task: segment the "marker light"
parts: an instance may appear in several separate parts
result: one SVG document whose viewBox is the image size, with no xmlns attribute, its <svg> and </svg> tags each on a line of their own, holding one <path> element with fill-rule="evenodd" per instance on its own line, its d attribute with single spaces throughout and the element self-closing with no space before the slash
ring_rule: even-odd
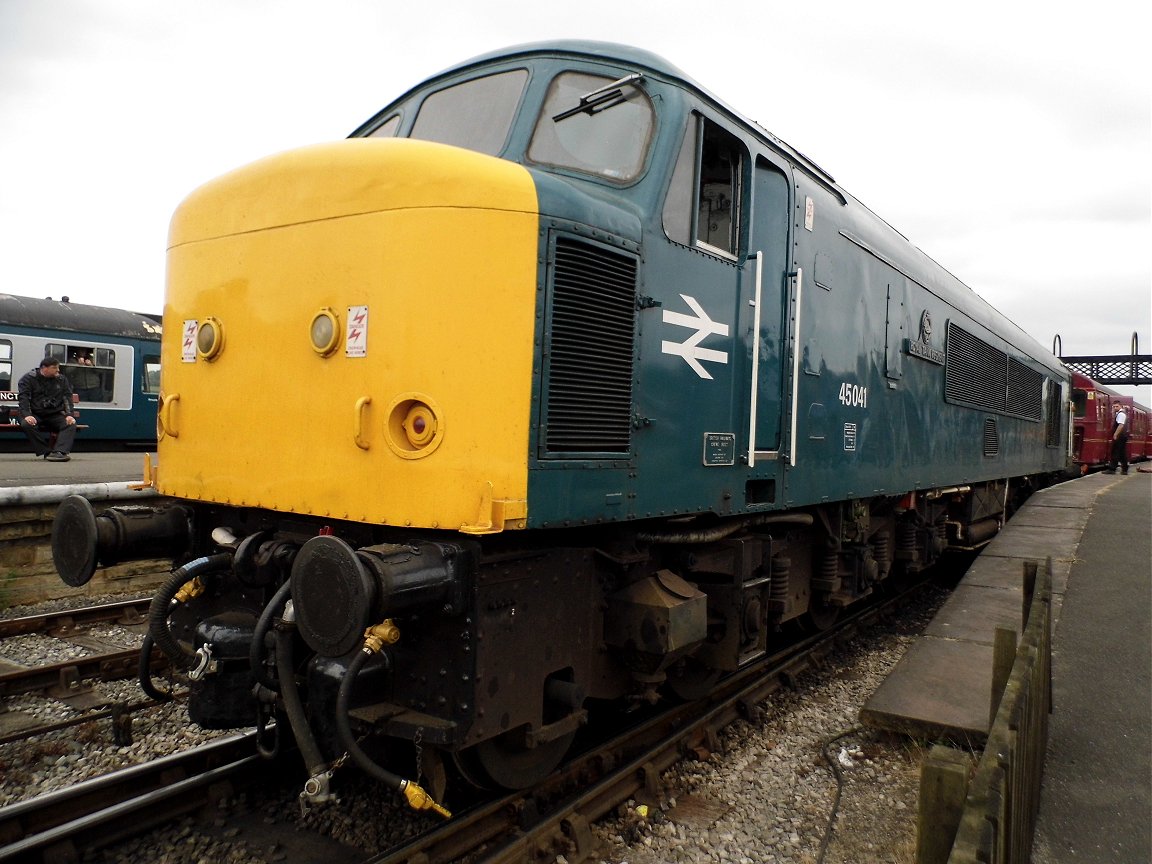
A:
<svg viewBox="0 0 1152 864">
<path fill-rule="evenodd" d="M 428 406 L 421 403 L 414 403 L 409 410 L 402 424 L 408 442 L 413 448 L 418 450 L 424 447 L 434 438 L 436 430 L 436 422 L 435 417 Z"/>
<path fill-rule="evenodd" d="M 438 448 L 444 437 L 444 422 L 442 413 L 436 403 L 425 394 L 411 392 L 402 394 L 393 400 L 388 410 L 385 431 L 385 440 L 394 453 L 406 459 L 418 459 L 428 456 Z"/>
<path fill-rule="evenodd" d="M 325 307 L 316 313 L 310 324 L 310 339 L 313 350 L 322 357 L 328 356 L 334 352 L 339 342 L 339 324 L 336 316 L 329 307 Z"/>
<path fill-rule="evenodd" d="M 219 355 L 224 345 L 224 332 L 220 321 L 212 316 L 204 319 L 199 323 L 197 333 L 197 351 L 200 357 L 206 360 L 211 361 Z"/>
</svg>

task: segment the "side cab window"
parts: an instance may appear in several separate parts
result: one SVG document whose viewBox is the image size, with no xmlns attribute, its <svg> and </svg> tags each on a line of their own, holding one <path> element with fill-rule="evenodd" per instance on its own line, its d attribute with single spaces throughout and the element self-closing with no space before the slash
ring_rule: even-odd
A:
<svg viewBox="0 0 1152 864">
<path fill-rule="evenodd" d="M 744 148 L 738 139 L 716 124 L 697 114 L 691 114 L 663 209 L 663 226 L 668 237 L 674 241 L 731 257 L 737 256 L 739 250 L 743 168 L 746 160 Z"/>
</svg>

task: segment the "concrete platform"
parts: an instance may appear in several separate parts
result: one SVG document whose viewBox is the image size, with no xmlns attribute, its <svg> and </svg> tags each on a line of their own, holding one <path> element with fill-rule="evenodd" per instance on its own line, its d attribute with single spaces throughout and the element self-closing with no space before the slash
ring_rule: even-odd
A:
<svg viewBox="0 0 1152 864">
<path fill-rule="evenodd" d="M 81 450 L 72 452 L 70 462 L 49 462 L 34 457 L 30 451 L 17 453 L 8 452 L 0 453 L 0 488 L 29 487 L 52 485 L 74 485 L 123 481 L 138 482 L 145 476 L 143 468 L 145 451 L 125 451 L 93 452 Z M 154 465 L 157 457 L 152 452 L 151 457 Z"/>
<path fill-rule="evenodd" d="M 1053 627 L 1058 620 L 1079 544 L 1098 495 L 1117 484 L 1128 481 L 1147 483 L 1147 477 L 1136 478 L 1135 472 L 1130 476 L 1093 474 L 1036 492 L 981 554 L 941 610 L 861 710 L 860 719 L 865 725 L 930 739 L 951 741 L 961 746 L 982 747 L 989 731 L 992 669 L 992 647 L 998 626 L 1022 632 L 1024 563 L 1030 561 L 1042 564 L 1051 556 L 1053 563 Z"/>
</svg>

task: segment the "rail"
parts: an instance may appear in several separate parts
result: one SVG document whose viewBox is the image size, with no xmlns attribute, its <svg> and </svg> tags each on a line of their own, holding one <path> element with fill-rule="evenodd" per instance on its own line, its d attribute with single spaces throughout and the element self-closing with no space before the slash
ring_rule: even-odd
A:
<svg viewBox="0 0 1152 864">
<path fill-rule="evenodd" d="M 1028 864 L 1039 805 L 1052 699 L 1051 628 L 1052 561 L 1049 557 L 1042 571 L 1036 562 L 1024 562 L 1023 637 L 1017 648 L 1015 631 L 997 627 L 992 686 L 992 724 L 985 747 L 972 778 L 968 780 L 969 759 L 966 753 L 936 745 L 925 761 L 921 776 L 917 864 Z"/>
</svg>

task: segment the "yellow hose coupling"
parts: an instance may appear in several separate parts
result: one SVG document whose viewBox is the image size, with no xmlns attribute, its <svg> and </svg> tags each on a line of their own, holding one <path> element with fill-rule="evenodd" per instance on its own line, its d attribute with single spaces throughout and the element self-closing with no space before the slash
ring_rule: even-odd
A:
<svg viewBox="0 0 1152 864">
<path fill-rule="evenodd" d="M 198 576 L 181 586 L 175 595 L 174 599 L 181 604 L 185 603 L 194 598 L 199 596 L 205 592 L 206 586 L 199 576 Z"/>
<path fill-rule="evenodd" d="M 364 643 L 363 650 L 367 653 L 376 653 L 380 651 L 384 644 L 394 644 L 399 641 L 400 632 L 391 619 L 387 619 L 382 622 L 366 629 L 364 636 Z"/>
<path fill-rule="evenodd" d="M 432 799 L 429 794 L 413 781 L 402 781 L 401 790 L 411 808 L 417 811 L 432 810 L 445 819 L 451 818 L 451 813 Z"/>
</svg>

